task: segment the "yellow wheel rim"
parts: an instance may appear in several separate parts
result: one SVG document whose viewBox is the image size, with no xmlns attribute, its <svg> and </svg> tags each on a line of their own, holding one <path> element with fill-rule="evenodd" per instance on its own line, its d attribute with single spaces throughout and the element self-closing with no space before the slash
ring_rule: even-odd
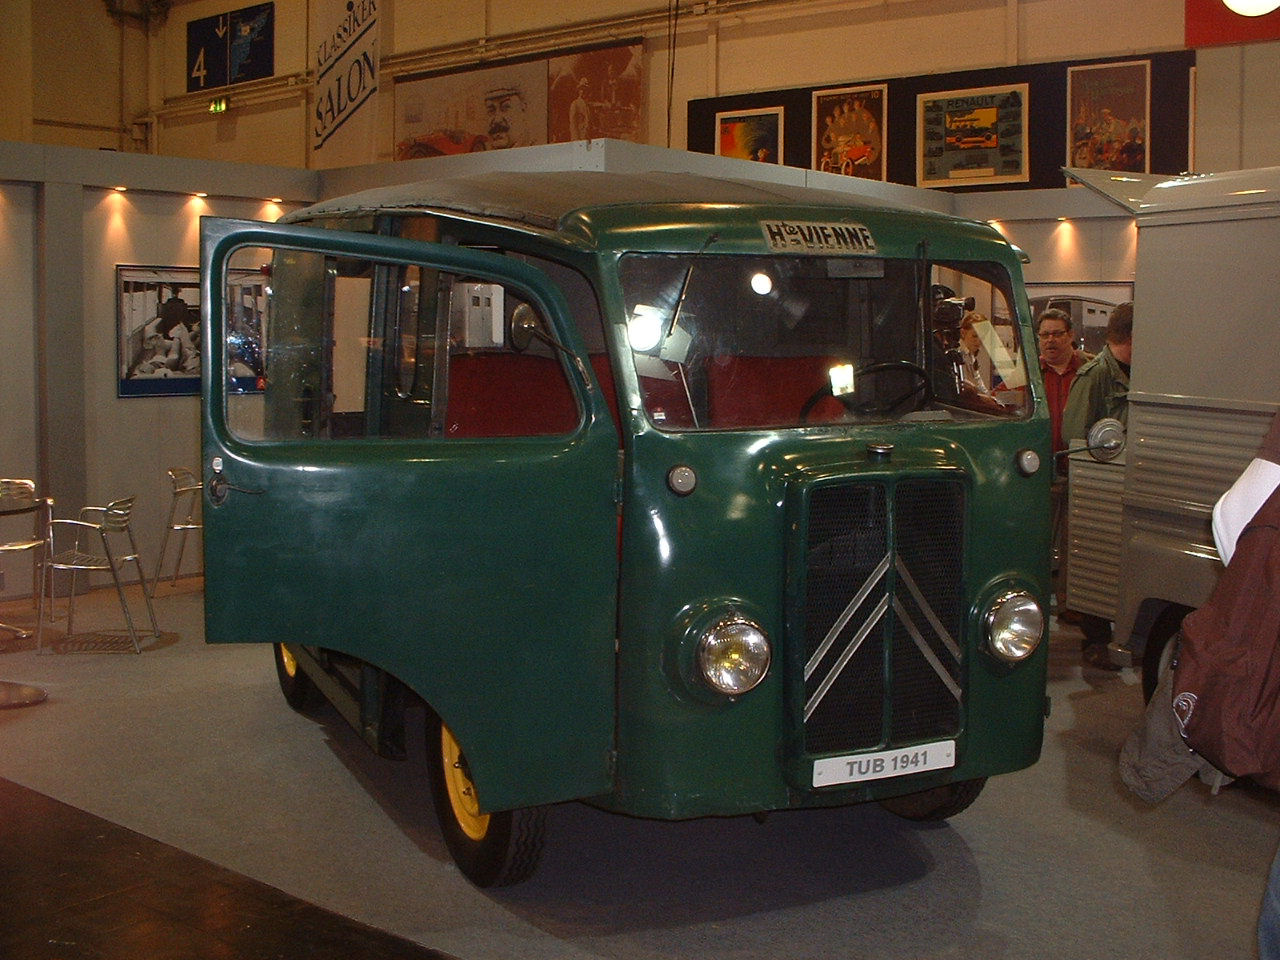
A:
<svg viewBox="0 0 1280 960">
<path fill-rule="evenodd" d="M 298 663 L 296 658 L 285 644 L 281 644 L 280 648 L 282 665 L 287 676 L 291 678 L 296 677 L 298 670 Z"/>
<path fill-rule="evenodd" d="M 446 788 L 456 822 L 465 835 L 475 841 L 483 840 L 487 834 L 490 818 L 488 814 L 481 813 L 475 788 L 470 778 L 461 749 L 448 727 L 441 724 L 441 746 Z"/>
</svg>

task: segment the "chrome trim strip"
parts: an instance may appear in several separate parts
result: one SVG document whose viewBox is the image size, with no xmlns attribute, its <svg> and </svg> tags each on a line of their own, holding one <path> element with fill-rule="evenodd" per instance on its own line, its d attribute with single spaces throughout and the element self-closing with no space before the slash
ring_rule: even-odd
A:
<svg viewBox="0 0 1280 960">
<path fill-rule="evenodd" d="M 923 636 L 900 601 L 895 597 L 893 606 L 899 620 L 905 627 L 923 656 L 940 679 L 947 687 L 958 702 L 962 700 L 962 690 L 949 673 L 925 640 Z"/>
<path fill-rule="evenodd" d="M 948 650 L 958 662 L 961 658 L 961 651 L 959 645 L 951 636 L 945 627 L 938 618 L 927 601 L 900 557 L 895 557 L 895 567 L 900 577 L 906 584 L 912 596 L 939 638 Z"/>
<path fill-rule="evenodd" d="M 889 598 L 887 593 L 878 603 L 869 618 L 865 621 L 826 677 L 805 706 L 804 721 L 808 720 L 823 698 L 833 685 L 865 639 L 883 618 L 888 608 Z"/>
<path fill-rule="evenodd" d="M 875 586 L 887 574 L 891 555 L 887 553 L 861 587 L 856 595 L 837 619 L 820 645 L 806 665 L 804 673 L 805 682 L 809 679 L 832 646 L 840 633 L 849 622 L 859 606 L 863 603 Z"/>
</svg>

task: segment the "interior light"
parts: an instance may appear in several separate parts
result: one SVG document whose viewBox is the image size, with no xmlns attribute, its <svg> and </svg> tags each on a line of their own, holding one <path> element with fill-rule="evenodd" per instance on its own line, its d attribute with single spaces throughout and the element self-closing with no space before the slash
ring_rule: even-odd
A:
<svg viewBox="0 0 1280 960">
<path fill-rule="evenodd" d="M 1069 218 L 1064 216 L 1061 216 L 1057 218 L 1058 222 L 1068 222 Z"/>
<path fill-rule="evenodd" d="M 1223 0 L 1225 6 L 1234 13 L 1248 17 L 1258 17 L 1269 13 L 1280 7 L 1280 0 L 1273 2 L 1269 0 Z"/>
<path fill-rule="evenodd" d="M 202 199 L 209 197 L 207 192 L 200 191 L 193 193 L 194 197 Z"/>
<path fill-rule="evenodd" d="M 662 336 L 663 326 L 662 313 L 654 306 L 643 304 L 636 304 L 628 321 L 628 340 L 633 351 L 643 353 L 651 351 L 658 346 Z"/>
<path fill-rule="evenodd" d="M 773 282 L 771 278 L 767 273 L 761 272 L 754 273 L 750 280 L 750 284 L 753 291 L 757 294 L 763 296 L 772 292 L 773 288 Z"/>
<path fill-rule="evenodd" d="M 267 202 L 275 204 L 279 204 L 283 202 L 282 198 L 278 197 L 271 197 L 267 198 Z"/>
<path fill-rule="evenodd" d="M 121 193 L 126 192 L 128 188 L 123 185 L 118 185 L 112 188 L 117 192 Z"/>
<path fill-rule="evenodd" d="M 828 372 L 832 393 L 836 397 L 853 394 L 855 386 L 855 372 L 852 364 L 840 364 L 831 367 Z"/>
</svg>

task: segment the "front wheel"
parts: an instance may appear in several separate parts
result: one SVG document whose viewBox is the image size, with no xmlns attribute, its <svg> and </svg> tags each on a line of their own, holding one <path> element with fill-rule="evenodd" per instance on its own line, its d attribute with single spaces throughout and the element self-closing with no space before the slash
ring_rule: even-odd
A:
<svg viewBox="0 0 1280 960">
<path fill-rule="evenodd" d="M 325 698 L 319 689 L 300 667 L 292 650 L 284 644 L 276 642 L 273 646 L 275 666 L 280 687 L 285 700 L 292 709 L 305 715 L 312 713 L 323 703 Z"/>
<path fill-rule="evenodd" d="M 911 794 L 881 799 L 879 803 L 886 810 L 902 818 L 920 822 L 945 820 L 963 811 L 977 799 L 986 782 L 986 777 L 948 784 Z"/>
<path fill-rule="evenodd" d="M 427 746 L 430 782 L 435 810 L 446 846 L 458 869 L 477 887 L 503 886 L 517 883 L 531 877 L 539 862 L 545 838 L 545 809 L 539 806 L 495 813 L 483 813 L 462 750 L 448 727 L 430 712 L 427 723 Z"/>
</svg>

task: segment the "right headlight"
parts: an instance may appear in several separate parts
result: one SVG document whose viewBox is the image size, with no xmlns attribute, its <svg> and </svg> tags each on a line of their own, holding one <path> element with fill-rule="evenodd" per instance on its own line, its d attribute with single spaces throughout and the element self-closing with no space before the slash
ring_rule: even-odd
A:
<svg viewBox="0 0 1280 960">
<path fill-rule="evenodd" d="M 1034 651 L 1043 637 L 1045 625 L 1044 614 L 1035 598 L 1025 591 L 1015 590 L 999 595 L 988 605 L 984 618 L 988 645 L 992 653 L 1005 662 L 1016 663 L 1022 661 Z"/>
<path fill-rule="evenodd" d="M 703 681 L 715 691 L 732 697 L 748 692 L 760 683 L 768 672 L 771 658 L 770 643 L 762 628 L 744 617 L 732 616 L 720 620 L 707 629 L 699 639 L 696 655 L 698 671 Z"/>
</svg>

